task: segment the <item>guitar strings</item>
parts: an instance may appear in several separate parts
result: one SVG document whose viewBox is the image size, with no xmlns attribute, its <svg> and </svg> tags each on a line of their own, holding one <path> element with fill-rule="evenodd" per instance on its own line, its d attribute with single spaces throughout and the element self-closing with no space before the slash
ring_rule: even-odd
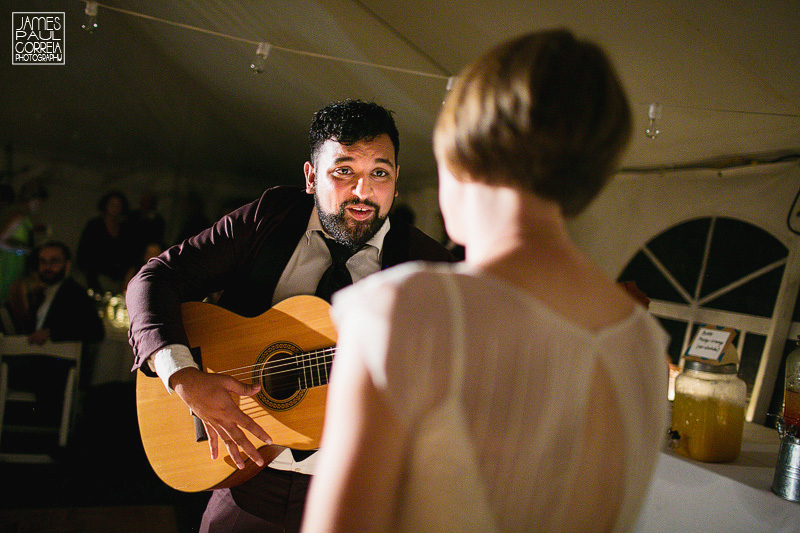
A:
<svg viewBox="0 0 800 533">
<path fill-rule="evenodd" d="M 271 372 L 267 365 L 261 365 L 260 374 L 251 382 L 260 382 L 263 378 L 265 374 L 272 378 L 276 377 L 276 374 L 283 374 L 290 373 L 296 376 L 296 381 L 291 378 L 275 382 L 269 384 L 266 393 L 274 398 L 279 398 L 285 395 L 287 398 L 297 391 L 311 388 L 319 385 L 323 385 L 328 383 L 329 374 L 330 358 L 326 360 L 310 365 L 299 362 L 290 369 L 277 372 Z M 237 374 L 225 374 L 234 377 L 245 378 L 251 376 L 252 372 L 241 372 Z M 260 365 L 253 365 L 254 368 Z"/>
<path fill-rule="evenodd" d="M 279 368 L 282 366 L 295 366 L 300 358 L 305 358 L 309 360 L 313 359 L 320 359 L 319 354 L 323 354 L 321 360 L 331 360 L 336 350 L 334 346 L 329 348 L 296 354 L 286 353 L 287 357 L 279 359 L 281 362 L 277 364 L 274 363 L 270 365 L 270 360 L 260 363 L 233 368 L 225 369 L 217 371 L 219 373 L 224 373 L 227 375 L 241 375 L 246 374 L 252 369 L 258 366 L 268 365 L 272 368 Z M 282 372 L 280 369 L 278 372 Z"/>
<path fill-rule="evenodd" d="M 274 369 L 267 364 L 261 365 L 253 365 L 249 371 L 230 373 L 226 371 L 217 372 L 229 376 L 239 379 L 252 375 L 255 369 L 261 376 L 266 375 L 279 378 L 287 374 L 289 375 L 294 374 L 305 375 L 305 373 L 312 373 L 322 368 L 327 369 L 331 360 L 308 364 L 304 364 L 301 362 L 283 364 L 279 366 L 286 366 L 290 367 L 279 371 L 274 371 Z"/>
<path fill-rule="evenodd" d="M 240 371 L 234 372 L 227 370 L 219 371 L 218 373 L 231 376 L 237 379 L 251 375 L 256 368 L 262 375 L 267 374 L 271 376 L 279 377 L 282 375 L 314 370 L 325 366 L 332 361 L 332 358 L 311 363 L 302 361 L 289 361 L 278 364 L 274 364 L 270 365 L 269 362 L 254 365 L 247 367 L 242 367 Z M 275 369 L 283 367 L 280 371 Z"/>
<path fill-rule="evenodd" d="M 261 382 L 265 374 L 271 378 L 279 378 L 274 382 L 269 384 L 267 393 L 274 398 L 279 398 L 283 396 L 291 397 L 293 393 L 319 385 L 327 384 L 330 364 L 336 349 L 332 347 L 320 351 L 297 354 L 293 354 L 280 362 L 267 361 L 261 365 L 254 365 L 250 368 L 261 366 L 258 370 L 259 374 L 254 381 Z M 280 380 L 282 374 L 289 374 L 289 379 Z M 319 353 L 325 354 L 322 358 L 313 356 Z M 242 372 L 238 374 L 243 377 L 250 372 Z M 288 369 L 276 370 L 288 366 Z M 296 376 L 296 381 L 292 378 Z"/>
<path fill-rule="evenodd" d="M 323 349 L 297 354 L 290 354 L 277 362 L 266 361 L 261 363 L 223 370 L 216 372 L 236 378 L 246 377 L 252 375 L 252 370 L 260 367 L 261 377 L 265 372 L 270 376 L 280 377 L 281 374 L 294 373 L 299 375 L 297 383 L 287 383 L 282 386 L 271 387 L 270 392 L 274 394 L 308 388 L 309 376 L 313 384 L 315 378 L 320 381 L 323 372 L 327 383 L 328 371 L 328 366 L 336 352 L 335 346 Z M 320 368 L 324 369 L 322 374 Z"/>
<path fill-rule="evenodd" d="M 272 376 L 289 373 L 300 373 L 302 380 L 298 378 L 297 384 L 289 382 L 281 386 L 274 386 L 269 389 L 272 394 L 279 394 L 308 388 L 308 376 L 313 384 L 315 378 L 320 381 L 323 373 L 327 380 L 328 372 L 327 365 L 331 360 L 336 351 L 335 347 L 296 354 L 291 354 L 277 363 L 268 361 L 262 363 L 217 371 L 218 373 L 237 378 L 243 378 L 251 375 L 253 369 L 259 367 L 262 375 L 266 371 Z M 324 367 L 322 374 L 319 367 Z"/>
<path fill-rule="evenodd" d="M 317 366 L 319 361 L 327 362 L 331 361 L 336 349 L 332 347 L 321 350 L 296 354 L 287 354 L 288 356 L 279 360 L 280 362 L 272 362 L 268 360 L 264 362 L 240 367 L 221 370 L 217 373 L 223 373 L 227 375 L 235 376 L 248 375 L 252 369 L 260 366 L 269 368 L 271 374 L 279 374 L 292 371 L 305 361 L 311 362 L 316 361 Z M 281 370 L 281 367 L 290 367 L 286 370 Z M 321 358 L 316 354 L 323 354 Z"/>
<path fill-rule="evenodd" d="M 300 379 L 295 383 L 288 382 L 281 385 L 271 385 L 268 390 L 263 392 L 275 399 L 285 399 L 290 397 L 295 393 L 302 390 L 306 390 L 319 385 L 324 385 L 328 383 L 327 378 L 328 374 L 326 372 L 324 382 L 318 374 L 318 382 L 312 379 L 310 384 L 304 379 L 302 383 Z"/>
</svg>

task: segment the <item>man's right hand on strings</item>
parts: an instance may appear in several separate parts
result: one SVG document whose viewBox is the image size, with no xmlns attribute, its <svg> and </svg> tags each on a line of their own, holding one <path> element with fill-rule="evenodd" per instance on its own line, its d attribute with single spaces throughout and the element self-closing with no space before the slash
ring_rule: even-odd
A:
<svg viewBox="0 0 800 533">
<path fill-rule="evenodd" d="M 184 368 L 174 373 L 169 380 L 170 385 L 195 415 L 202 419 L 208 439 L 212 460 L 218 457 L 218 439 L 225 443 L 230 456 L 239 469 L 243 469 L 245 465 L 241 450 L 259 466 L 264 466 L 264 460 L 245 434 L 243 428 L 265 443 L 272 444 L 272 440 L 266 431 L 240 409 L 234 395 L 243 396 L 251 396 L 259 393 L 260 385 L 256 384 L 247 385 L 227 375 L 204 372 L 195 368 Z"/>
</svg>

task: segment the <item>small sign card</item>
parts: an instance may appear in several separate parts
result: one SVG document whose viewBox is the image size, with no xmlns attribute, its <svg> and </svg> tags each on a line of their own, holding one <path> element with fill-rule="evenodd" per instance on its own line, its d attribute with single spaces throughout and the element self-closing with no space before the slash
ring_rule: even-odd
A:
<svg viewBox="0 0 800 533">
<path fill-rule="evenodd" d="M 691 356 L 718 361 L 722 358 L 726 345 L 731 341 L 732 330 L 728 329 L 721 329 L 710 327 L 701 327 L 698 331 L 686 354 L 687 356 Z"/>
</svg>

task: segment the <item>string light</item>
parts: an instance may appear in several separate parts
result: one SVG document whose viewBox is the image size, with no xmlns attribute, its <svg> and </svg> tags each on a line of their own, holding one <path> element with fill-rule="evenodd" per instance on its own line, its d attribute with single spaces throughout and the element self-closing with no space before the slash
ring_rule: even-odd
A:
<svg viewBox="0 0 800 533">
<path fill-rule="evenodd" d="M 649 122 L 645 132 L 646 136 L 651 139 L 655 139 L 659 135 L 660 131 L 658 121 L 661 119 L 662 107 L 659 103 L 652 103 L 649 105 L 648 114 Z"/>
<path fill-rule="evenodd" d="M 451 76 L 447 78 L 446 91 L 445 96 L 442 101 L 442 105 L 445 105 L 447 96 L 447 93 L 449 93 L 455 85 L 457 81 L 457 77 L 455 76 Z"/>
<path fill-rule="evenodd" d="M 271 45 L 265 42 L 260 42 L 257 47 L 253 60 L 250 67 L 255 74 L 262 74 L 266 68 L 266 61 L 270 51 Z"/>
<path fill-rule="evenodd" d="M 271 44 L 269 49 L 288 53 L 364 66 L 376 68 L 429 78 L 447 79 L 448 75 L 437 74 L 415 70 L 338 57 L 329 55 L 283 47 Z M 126 9 L 95 2 L 86 2 L 88 10 L 88 4 L 96 4 L 108 10 L 116 12 L 189 30 L 235 41 L 258 46 L 260 42 L 186 24 L 168 20 Z"/>
<path fill-rule="evenodd" d="M 98 3 L 93 1 L 86 2 L 84 20 L 82 24 L 82 29 L 91 34 L 96 30 L 98 26 L 97 21 Z"/>
<path fill-rule="evenodd" d="M 254 58 L 251 67 L 255 73 L 263 72 L 264 68 L 259 71 L 256 64 L 264 61 L 271 50 L 321 59 L 353 64 L 403 73 L 417 76 L 447 80 L 447 91 L 451 90 L 457 78 L 448 74 L 439 74 L 361 61 L 283 47 L 274 44 L 264 43 L 187 24 L 168 20 L 138 12 L 93 1 L 82 0 L 86 5 L 85 11 L 86 17 L 82 27 L 91 34 L 97 27 L 97 7 L 131 16 L 193 31 L 252 45 L 257 46 L 256 55 L 259 61 Z M 796 113 L 785 113 L 730 109 L 706 108 L 674 104 L 669 104 L 669 108 L 696 110 L 720 113 L 729 113 L 798 118 L 800 114 Z M 662 105 L 657 103 L 651 103 L 648 109 L 648 115 L 649 123 L 645 133 L 648 138 L 654 139 L 660 132 L 659 121 L 661 117 Z M 259 52 L 262 45 L 266 45 L 266 54 L 260 57 Z M 643 105 L 644 101 L 638 104 Z"/>
</svg>

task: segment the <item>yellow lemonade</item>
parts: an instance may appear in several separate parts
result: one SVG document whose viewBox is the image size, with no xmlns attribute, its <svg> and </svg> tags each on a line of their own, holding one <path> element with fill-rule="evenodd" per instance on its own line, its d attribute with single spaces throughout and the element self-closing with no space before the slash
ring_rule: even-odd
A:
<svg viewBox="0 0 800 533">
<path fill-rule="evenodd" d="M 672 429 L 678 431 L 680 436 L 675 451 L 695 460 L 707 462 L 733 462 L 740 454 L 744 421 L 744 406 L 715 398 L 696 397 L 676 392 L 673 404 Z"/>
</svg>

